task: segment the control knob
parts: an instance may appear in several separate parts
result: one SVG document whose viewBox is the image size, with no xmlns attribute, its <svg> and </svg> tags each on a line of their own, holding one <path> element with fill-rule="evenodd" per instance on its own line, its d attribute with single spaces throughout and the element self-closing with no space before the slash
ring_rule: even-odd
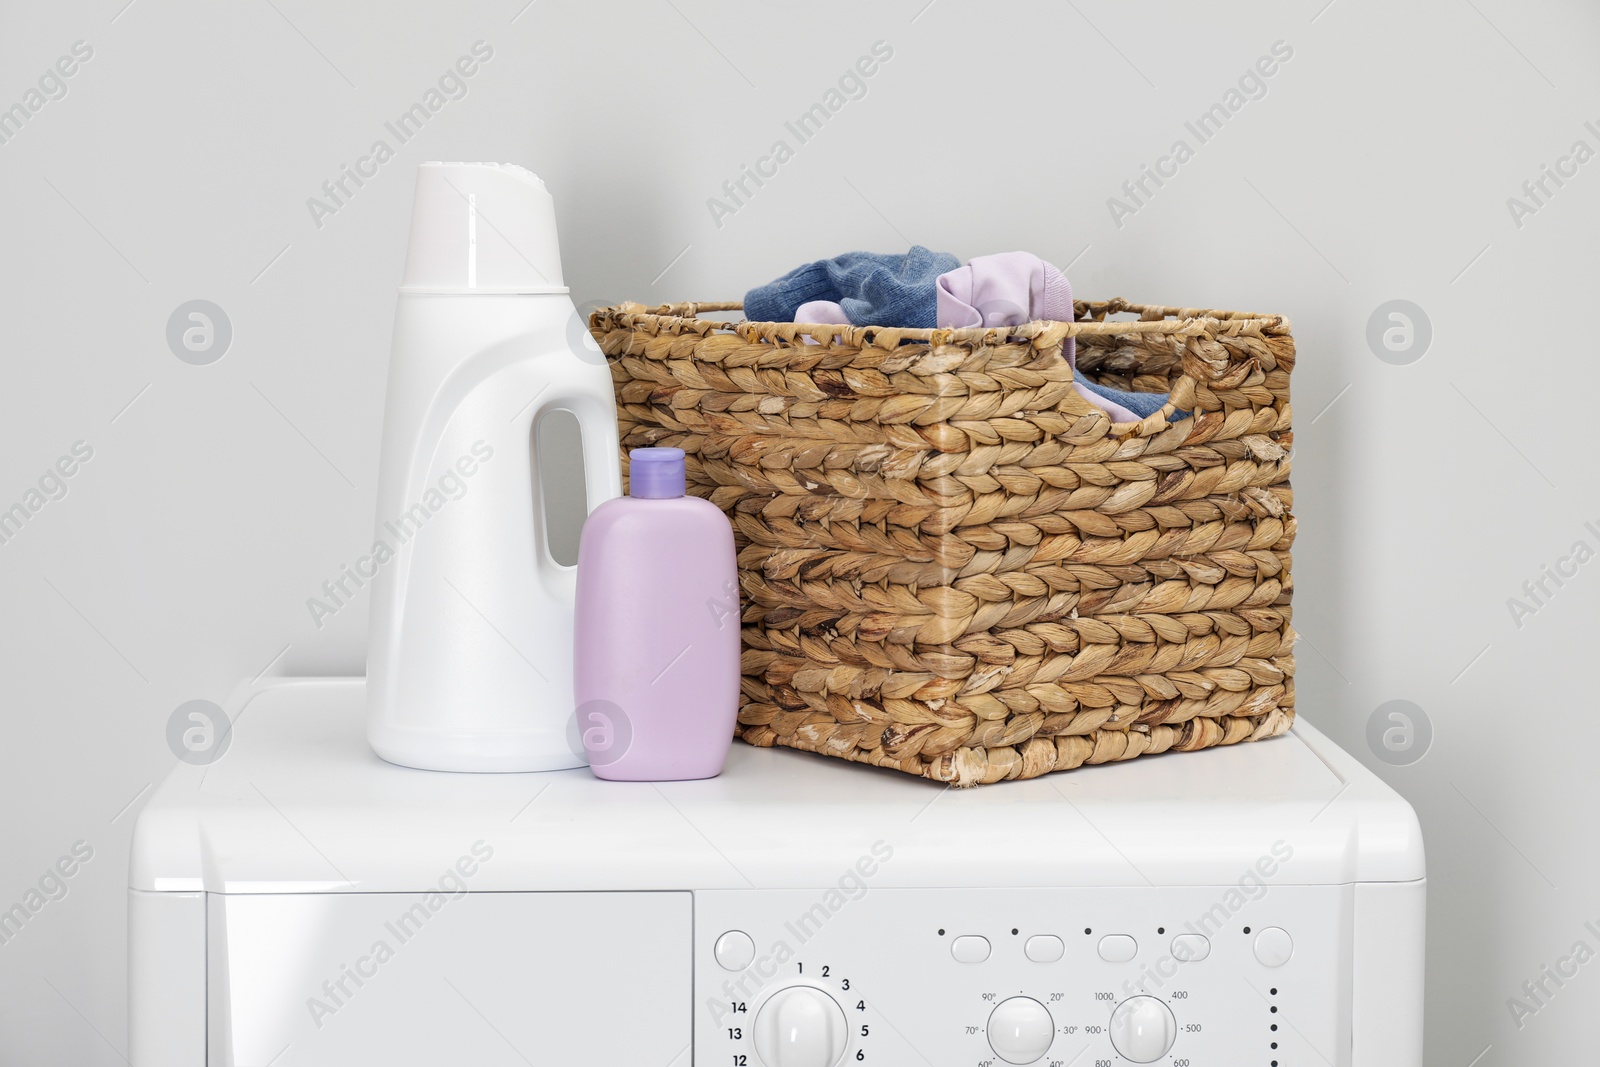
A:
<svg viewBox="0 0 1600 1067">
<path fill-rule="evenodd" d="M 1175 1041 L 1177 1030 L 1176 1020 L 1167 1005 L 1157 998 L 1149 996 L 1135 996 L 1118 1004 L 1112 1013 L 1109 1030 L 1113 1046 L 1122 1057 L 1135 1063 L 1151 1063 L 1165 1056 Z"/>
<path fill-rule="evenodd" d="M 838 1003 L 824 991 L 810 986 L 792 986 L 779 991 L 766 1000 L 757 1013 L 754 1028 L 754 1041 L 757 1054 L 764 1067 L 833 1067 L 841 1059 L 847 1044 L 847 1020 Z"/>
<path fill-rule="evenodd" d="M 1050 1047 L 1054 1037 L 1053 1019 L 1043 1004 L 1031 998 L 1020 996 L 1004 1000 L 994 1008 L 986 1025 L 986 1034 L 992 1049 L 1000 1059 L 1009 1064 L 1031 1064 L 1043 1057 Z"/>
</svg>

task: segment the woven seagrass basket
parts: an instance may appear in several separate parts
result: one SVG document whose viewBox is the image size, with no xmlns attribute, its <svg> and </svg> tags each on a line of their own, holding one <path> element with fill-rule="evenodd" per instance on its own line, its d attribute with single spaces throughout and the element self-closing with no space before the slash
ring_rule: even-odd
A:
<svg viewBox="0 0 1600 1067">
<path fill-rule="evenodd" d="M 1268 738 L 1288 730 L 1293 714 L 1289 377 L 1295 354 L 1288 320 L 1277 316 L 1132 304 L 1077 301 L 1075 323 L 1035 322 L 1016 327 L 925 330 L 729 321 L 738 304 L 625 305 L 593 312 L 589 323 L 614 371 L 623 449 L 674 445 L 688 453 L 689 491 L 721 506 L 735 525 L 743 599 L 743 680 L 738 732 L 749 744 L 785 746 L 887 767 L 966 787 L 1151 754 Z M 1074 390 L 1062 343 L 1075 336 L 1078 365 L 1095 381 L 1137 391 L 1171 391 L 1167 407 L 1140 422 L 1115 424 Z"/>
</svg>

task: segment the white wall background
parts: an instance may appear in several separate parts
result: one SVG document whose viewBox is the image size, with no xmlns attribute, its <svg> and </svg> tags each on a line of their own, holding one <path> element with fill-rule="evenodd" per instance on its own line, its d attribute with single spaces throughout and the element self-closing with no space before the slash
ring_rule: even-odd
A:
<svg viewBox="0 0 1600 1067">
<path fill-rule="evenodd" d="M 173 765 L 164 730 L 174 708 L 265 672 L 358 671 L 363 661 L 364 599 L 317 630 L 304 602 L 369 542 L 389 330 L 417 161 L 498 158 L 534 168 L 555 195 L 575 299 L 726 299 L 803 261 L 861 247 L 894 251 L 911 240 L 963 256 L 1023 247 L 1067 265 L 1079 295 L 1282 312 L 1296 322 L 1299 704 L 1303 714 L 1374 766 L 1419 808 L 1431 860 L 1428 1063 L 1448 1067 L 1577 1062 L 1592 1050 L 1600 964 L 1585 968 L 1518 1029 L 1505 1002 L 1578 940 L 1600 912 L 1600 866 L 1588 832 L 1600 795 L 1593 677 L 1600 564 L 1584 567 L 1518 628 L 1506 602 L 1600 520 L 1593 456 L 1600 162 L 1589 163 L 1517 227 L 1505 201 L 1581 139 L 1600 150 L 1599 9 L 1575 0 L 1293 0 L 1289 2 L 816 2 L 489 0 L 443 3 L 101 0 L 0 8 L 0 107 L 18 101 L 78 40 L 94 54 L 0 151 L 0 509 L 18 501 L 79 440 L 94 455 L 1 551 L 0 909 L 10 905 L 80 839 L 95 850 L 69 887 L 0 951 L 0 1062 L 114 1065 L 125 1045 L 124 864 L 136 800 Z M 318 228 L 305 204 L 479 39 L 494 56 L 375 179 Z M 894 58 L 736 214 L 716 226 L 705 203 L 881 39 Z M 1105 203 L 1281 39 L 1294 57 L 1120 229 Z M 168 315 L 196 297 L 220 304 L 234 329 L 226 356 L 208 367 L 179 362 L 164 340 Z M 1368 716 L 1393 698 L 1418 704 L 1434 731 L 1425 759 L 1392 767 L 1367 745 Z M 1419 362 L 1383 363 L 1366 342 L 1368 316 L 1393 298 L 1424 308 L 1433 340 Z"/>
</svg>

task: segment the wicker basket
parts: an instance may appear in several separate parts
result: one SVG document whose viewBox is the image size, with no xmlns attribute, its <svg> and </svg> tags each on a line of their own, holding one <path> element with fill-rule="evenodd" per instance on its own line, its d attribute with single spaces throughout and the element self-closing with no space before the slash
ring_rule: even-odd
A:
<svg viewBox="0 0 1600 1067">
<path fill-rule="evenodd" d="M 624 305 L 595 312 L 589 322 L 615 374 L 623 447 L 678 446 L 687 452 L 690 491 L 723 507 L 735 526 L 744 603 L 741 736 L 755 746 L 782 745 L 970 786 L 1172 750 L 1186 751 L 1283 734 L 1293 721 L 1289 379 L 1295 353 L 1288 320 L 1275 316 L 1111 302 L 1077 302 L 1078 323 L 1034 322 L 1018 327 L 925 330 L 726 321 L 739 304 Z M 1116 424 L 1077 394 L 1061 348 L 1075 335 L 1078 366 L 1098 381 L 1127 389 L 1172 392 L 1167 408 L 1139 422 Z"/>
</svg>

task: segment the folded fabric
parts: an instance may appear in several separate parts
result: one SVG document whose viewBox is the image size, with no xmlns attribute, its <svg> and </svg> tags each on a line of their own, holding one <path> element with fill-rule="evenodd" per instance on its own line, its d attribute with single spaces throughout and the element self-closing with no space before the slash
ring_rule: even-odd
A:
<svg viewBox="0 0 1600 1067">
<path fill-rule="evenodd" d="M 1138 421 L 1143 417 L 1108 395 L 1103 387 L 1091 381 L 1073 365 L 1074 388 L 1086 401 L 1107 412 L 1114 423 Z"/>
<path fill-rule="evenodd" d="M 963 267 L 953 256 L 914 245 L 906 255 L 855 252 L 801 266 L 771 283 L 745 294 L 745 314 L 751 320 L 925 328 L 1007 327 L 1037 320 L 1074 321 L 1071 284 L 1057 267 L 1028 252 L 1012 252 L 976 257 Z M 1073 370 L 1075 391 L 1118 423 L 1139 421 L 1164 407 L 1167 393 L 1135 393 L 1096 383 L 1076 368 L 1075 338 L 1066 338 L 1062 354 Z M 1172 420 L 1189 417 L 1187 412 L 1175 412 Z"/>
<path fill-rule="evenodd" d="M 1123 390 L 1099 383 L 1091 383 L 1091 388 L 1108 402 L 1116 404 L 1132 413 L 1138 419 L 1142 419 L 1160 410 L 1169 400 L 1169 393 L 1137 392 Z M 1188 411 L 1176 411 L 1170 416 L 1169 421 L 1177 421 L 1190 416 Z M 1082 372 L 1075 369 L 1077 378 L 1082 380 Z"/>
<path fill-rule="evenodd" d="M 1075 321 L 1070 282 L 1055 266 L 1028 252 L 1009 252 L 973 258 L 968 264 L 936 279 L 937 320 L 940 327 L 1013 326 L 1036 320 Z M 1134 393 L 1095 383 L 1075 367 L 1075 338 L 1068 337 L 1063 345 L 1063 354 L 1074 371 L 1074 388 L 1089 402 L 1107 412 L 1114 422 L 1138 421 L 1166 405 L 1168 393 Z M 1174 414 L 1175 419 L 1187 414 Z"/>
<path fill-rule="evenodd" d="M 1072 321 L 1074 317 L 1071 284 L 1055 266 L 1028 252 L 1010 252 L 976 257 L 966 265 L 941 275 L 935 281 L 938 324 L 942 327 L 1013 326 L 1036 320 Z M 1074 345 L 1073 338 L 1066 339 L 1070 358 Z"/>
<path fill-rule="evenodd" d="M 800 323 L 835 324 L 849 323 L 849 319 L 841 305 L 837 301 L 821 300 L 814 300 L 801 305 L 794 313 L 793 321 Z"/>
<path fill-rule="evenodd" d="M 745 316 L 751 321 L 795 321 L 799 307 L 814 301 L 836 301 L 849 324 L 932 329 L 936 324 L 937 305 L 934 282 L 942 274 L 960 267 L 959 259 L 947 253 L 937 253 L 915 245 L 905 254 L 854 252 L 804 265 L 768 284 L 748 291 L 744 299 Z"/>
</svg>

